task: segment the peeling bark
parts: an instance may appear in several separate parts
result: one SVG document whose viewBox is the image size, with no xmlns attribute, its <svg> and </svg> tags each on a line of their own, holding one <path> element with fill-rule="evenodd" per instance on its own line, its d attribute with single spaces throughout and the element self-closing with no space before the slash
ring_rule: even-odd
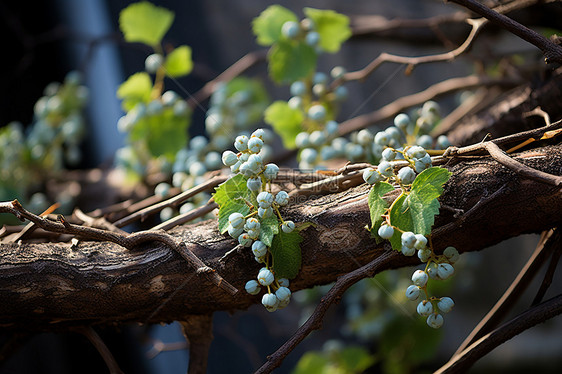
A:
<svg viewBox="0 0 562 374">
<path fill-rule="evenodd" d="M 114 324 L 130 322 L 151 323 L 179 321 L 192 314 L 209 314 L 215 311 L 245 309 L 260 299 L 244 292 L 244 283 L 255 276 L 261 265 L 255 262 L 250 251 L 244 250 L 226 257 L 222 263 L 219 259 L 236 245 L 233 240 L 218 233 L 216 220 L 180 227 L 169 232 L 193 247 L 194 253 L 240 291 L 233 297 L 212 284 L 202 275 L 195 274 L 178 254 L 160 243 L 146 244 L 133 251 L 105 242 L 82 242 L 75 249 L 64 243 L 30 244 L 0 244 L 0 323 L 4 329 L 30 330 L 50 330 L 85 324 Z M 530 232 L 539 232 L 560 224 L 562 205 L 560 188 L 524 179 L 488 157 L 467 160 L 452 160 L 448 167 L 453 174 L 440 201 L 446 207 L 437 218 L 433 232 L 433 242 L 437 251 L 452 244 L 462 252 L 479 250 L 508 238 Z M 311 197 L 286 209 L 283 214 L 298 222 L 313 222 L 312 226 L 303 231 L 304 240 L 302 244 L 303 261 L 301 272 L 290 284 L 294 291 L 334 281 L 338 277 L 363 265 L 390 249 L 388 244 L 377 245 L 364 227 L 370 222 L 367 202 L 368 186 L 362 185 L 340 193 Z M 557 175 L 562 174 L 562 146 L 548 146 L 519 154 L 517 160 L 529 166 Z M 418 259 L 401 256 L 396 262 L 387 264 L 388 269 L 416 264 Z M 454 216 L 453 209 L 465 211 L 458 217 Z"/>
</svg>

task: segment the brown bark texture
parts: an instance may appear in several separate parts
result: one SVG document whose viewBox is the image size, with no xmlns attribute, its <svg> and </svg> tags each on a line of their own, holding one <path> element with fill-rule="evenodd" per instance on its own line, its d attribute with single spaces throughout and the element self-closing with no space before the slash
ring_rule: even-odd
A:
<svg viewBox="0 0 562 374">
<path fill-rule="evenodd" d="M 80 242 L 76 248 L 67 243 L 15 244 L 0 244 L 0 327 L 10 330 L 56 330 L 78 325 L 102 325 L 128 323 L 155 323 L 187 320 L 187 316 L 208 314 L 217 311 L 243 310 L 260 301 L 260 297 L 248 295 L 244 290 L 244 282 L 255 277 L 261 265 L 255 262 L 249 249 L 237 251 L 223 258 L 226 253 L 235 247 L 234 241 L 218 232 L 216 219 L 177 228 L 169 233 L 185 242 L 188 248 L 240 291 L 232 296 L 211 283 L 205 274 L 196 274 L 178 254 L 160 243 L 147 243 L 132 251 L 108 242 Z M 462 252 L 480 250 L 501 241 L 524 233 L 537 232 L 559 225 L 561 221 L 562 202 L 560 188 L 523 178 L 486 156 L 476 158 L 451 160 L 446 167 L 453 173 L 440 200 L 442 208 L 433 228 L 432 238 L 434 246 L 438 251 L 452 244 Z M 291 285 L 292 291 L 332 282 L 338 277 L 363 265 L 390 249 L 388 243 L 377 244 L 365 227 L 370 221 L 367 202 L 368 186 L 363 185 L 338 193 L 304 198 L 282 211 L 285 216 L 299 223 L 313 223 L 302 232 L 302 269 Z M 562 146 L 551 145 L 513 155 L 521 163 L 559 176 L 562 172 Z M 417 258 L 398 256 L 399 260 L 385 265 L 388 269 L 418 264 Z M 392 199 L 397 193 L 390 192 L 386 198 Z"/>
</svg>

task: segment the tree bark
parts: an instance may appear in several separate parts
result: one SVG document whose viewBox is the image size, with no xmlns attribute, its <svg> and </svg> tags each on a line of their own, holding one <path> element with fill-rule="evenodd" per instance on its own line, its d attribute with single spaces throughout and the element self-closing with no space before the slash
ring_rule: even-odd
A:
<svg viewBox="0 0 562 374">
<path fill-rule="evenodd" d="M 0 324 L 4 329 L 23 330 L 50 330 L 85 324 L 154 323 L 186 320 L 188 315 L 245 309 L 261 300 L 244 292 L 245 281 L 255 278 L 261 265 L 255 262 L 251 253 L 245 249 L 220 259 L 236 245 L 232 239 L 219 234 L 215 220 L 175 228 L 170 233 L 184 241 L 189 249 L 240 291 L 234 297 L 215 286 L 202 274 L 196 274 L 177 253 L 159 243 L 146 244 L 132 252 L 109 242 L 82 242 L 74 249 L 68 243 L 18 244 L 0 244 Z M 432 235 L 434 247 L 439 251 L 451 244 L 462 252 L 479 250 L 506 239 L 525 233 L 542 231 L 560 224 L 562 207 L 559 188 L 523 178 L 488 157 L 452 160 L 447 167 L 453 173 L 441 198 L 442 209 L 436 220 Z M 368 186 L 362 185 L 343 192 L 321 196 L 312 196 L 285 209 L 284 215 L 298 222 L 314 223 L 302 232 L 302 270 L 290 284 L 293 291 L 334 281 L 338 277 L 363 265 L 390 249 L 388 243 L 376 244 L 365 227 L 370 221 L 367 203 Z M 562 168 L 562 146 L 547 146 L 518 154 L 517 161 L 557 176 Z M 386 265 L 387 269 L 418 264 L 417 258 L 399 256 L 399 260 Z M 390 192 L 389 199 L 397 194 Z"/>
</svg>

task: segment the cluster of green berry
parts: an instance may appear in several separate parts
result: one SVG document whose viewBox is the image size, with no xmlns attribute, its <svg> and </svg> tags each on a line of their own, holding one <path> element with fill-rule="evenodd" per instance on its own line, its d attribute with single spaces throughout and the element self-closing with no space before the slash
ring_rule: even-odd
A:
<svg viewBox="0 0 562 374">
<path fill-rule="evenodd" d="M 248 293 L 256 296 L 261 290 L 261 286 L 267 287 L 267 291 L 262 297 L 262 303 L 268 311 L 274 311 L 283 308 L 289 304 L 291 293 L 288 279 L 284 278 L 277 279 L 271 267 L 271 255 L 269 247 L 260 239 L 261 230 L 265 220 L 276 215 L 282 223 L 281 230 L 286 233 L 292 232 L 295 228 L 295 222 L 288 220 L 284 221 L 281 216 L 279 208 L 287 205 L 289 201 L 289 194 L 284 191 L 279 191 L 274 195 L 271 191 L 271 181 L 277 177 L 279 170 L 278 165 L 271 163 L 264 165 L 260 153 L 264 146 L 265 133 L 264 129 L 258 129 L 249 136 L 241 135 L 236 138 L 234 145 L 238 152 L 225 151 L 222 156 L 223 163 L 230 168 L 232 172 L 240 174 L 247 178 L 246 186 L 251 193 L 251 199 L 245 203 L 251 208 L 249 214 L 245 215 L 238 212 L 231 213 L 228 218 L 228 234 L 238 241 L 239 245 L 251 249 L 256 261 L 265 265 L 259 272 L 256 280 L 247 281 L 245 288 Z"/>
<path fill-rule="evenodd" d="M 28 195 L 35 190 L 42 189 L 41 184 L 45 182 L 47 176 L 68 166 L 76 166 L 82 158 L 80 144 L 84 137 L 87 128 L 81 111 L 88 101 L 89 93 L 88 88 L 81 84 L 82 79 L 80 73 L 72 70 L 65 78 L 62 84 L 55 82 L 49 84 L 44 91 L 44 96 L 38 99 L 34 107 L 34 120 L 25 132 L 22 124 L 18 122 L 13 122 L 0 130 L 0 195 L 5 197 L 1 200 L 12 199 L 16 196 L 22 201 L 27 202 L 27 207 L 33 211 L 42 211 L 48 206 L 47 199 L 43 193 L 33 194 L 32 199 Z M 60 196 L 57 200 L 66 201 L 68 197 Z"/>
</svg>

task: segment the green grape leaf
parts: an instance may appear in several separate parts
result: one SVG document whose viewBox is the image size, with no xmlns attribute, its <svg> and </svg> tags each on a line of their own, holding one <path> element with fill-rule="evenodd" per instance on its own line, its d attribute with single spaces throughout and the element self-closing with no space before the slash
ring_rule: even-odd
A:
<svg viewBox="0 0 562 374">
<path fill-rule="evenodd" d="M 266 9 L 257 17 L 253 20 L 252 27 L 253 31 L 257 38 L 257 43 L 264 46 L 268 46 L 280 40 L 282 36 L 281 30 L 284 23 L 288 21 L 298 21 L 297 17 L 291 10 L 279 5 L 271 5 Z"/>
<path fill-rule="evenodd" d="M 394 190 L 393 186 L 386 182 L 379 182 L 374 185 L 371 189 L 368 196 L 368 202 L 370 213 L 371 223 L 370 230 L 378 230 L 383 220 L 382 216 L 385 212 L 389 205 L 383 198 L 384 195 L 389 192 Z"/>
<path fill-rule="evenodd" d="M 188 139 L 188 129 L 190 122 L 190 116 L 175 116 L 173 108 L 169 107 L 163 109 L 161 113 L 142 117 L 133 127 L 130 133 L 130 140 L 134 142 L 139 141 L 145 141 L 149 152 L 155 158 L 162 156 L 166 157 L 168 161 L 173 162 L 177 152 L 186 146 Z"/>
<path fill-rule="evenodd" d="M 315 30 L 320 34 L 320 47 L 327 52 L 332 53 L 338 52 L 341 46 L 341 44 L 351 36 L 351 31 L 349 25 L 349 18 L 332 10 L 324 10 L 309 8 L 304 8 L 305 15 L 312 20 L 315 26 Z"/>
<path fill-rule="evenodd" d="M 339 366 L 343 369 L 342 372 L 349 373 L 360 373 L 366 370 L 376 362 L 375 357 L 369 353 L 369 352 L 366 348 L 359 346 L 350 346 L 343 349 L 336 355 Z"/>
<path fill-rule="evenodd" d="M 121 11 L 119 19 L 120 28 L 124 35 L 125 40 L 129 42 L 140 42 L 155 47 L 161 43 L 163 37 L 170 27 L 174 19 L 174 13 L 162 7 L 156 6 L 146 1 L 133 3 Z"/>
<path fill-rule="evenodd" d="M 443 168 L 433 167 L 425 170 L 417 176 L 412 185 L 410 193 L 401 195 L 393 204 L 390 214 L 390 221 L 393 226 L 398 227 L 404 231 L 411 231 L 418 234 L 429 235 L 434 222 L 434 217 L 438 214 L 440 205 L 437 199 L 443 192 L 443 185 L 449 178 L 451 173 Z M 395 230 L 395 234 L 391 240 L 394 249 L 399 249 L 401 245 L 399 241 L 393 240 L 397 230 Z"/>
<path fill-rule="evenodd" d="M 146 72 L 141 72 L 132 75 L 118 87 L 117 93 L 117 97 L 123 100 L 122 106 L 125 111 L 131 110 L 136 104 L 149 102 L 152 89 L 152 82 L 150 77 Z"/>
<path fill-rule="evenodd" d="M 279 233 L 279 223 L 277 218 L 274 214 L 273 216 L 260 220 L 260 233 L 259 240 L 263 242 L 266 246 L 271 247 L 273 238 L 275 235 Z"/>
<path fill-rule="evenodd" d="M 189 74 L 193 68 L 193 63 L 192 59 L 191 48 L 185 45 L 183 45 L 176 48 L 166 56 L 166 60 L 164 66 L 166 70 L 166 76 L 177 78 Z"/>
<path fill-rule="evenodd" d="M 250 198 L 251 192 L 247 187 L 247 180 L 242 174 L 237 174 L 217 187 L 213 196 L 215 201 L 219 206 L 219 229 L 222 235 L 228 230 L 228 219 L 231 213 L 238 212 L 246 216 L 250 211 L 250 207 L 244 202 Z"/>
<path fill-rule="evenodd" d="M 273 259 L 273 267 L 277 278 L 283 278 L 292 279 L 297 276 L 301 266 L 301 254 L 300 243 L 303 239 L 299 233 L 295 231 L 288 233 L 279 230 L 279 233 L 272 238 L 271 251 Z"/>
<path fill-rule="evenodd" d="M 291 149 L 296 148 L 295 139 L 297 134 L 302 131 L 302 124 L 304 117 L 300 110 L 291 108 L 286 101 L 274 101 L 265 111 L 265 122 L 272 126 L 276 133 L 280 135 L 286 148 Z"/>
<path fill-rule="evenodd" d="M 268 54 L 268 67 L 271 78 L 277 83 L 290 83 L 300 79 L 303 79 L 312 74 L 316 69 L 317 55 L 314 48 L 302 42 L 289 40 L 280 40 L 272 46 Z"/>
</svg>

